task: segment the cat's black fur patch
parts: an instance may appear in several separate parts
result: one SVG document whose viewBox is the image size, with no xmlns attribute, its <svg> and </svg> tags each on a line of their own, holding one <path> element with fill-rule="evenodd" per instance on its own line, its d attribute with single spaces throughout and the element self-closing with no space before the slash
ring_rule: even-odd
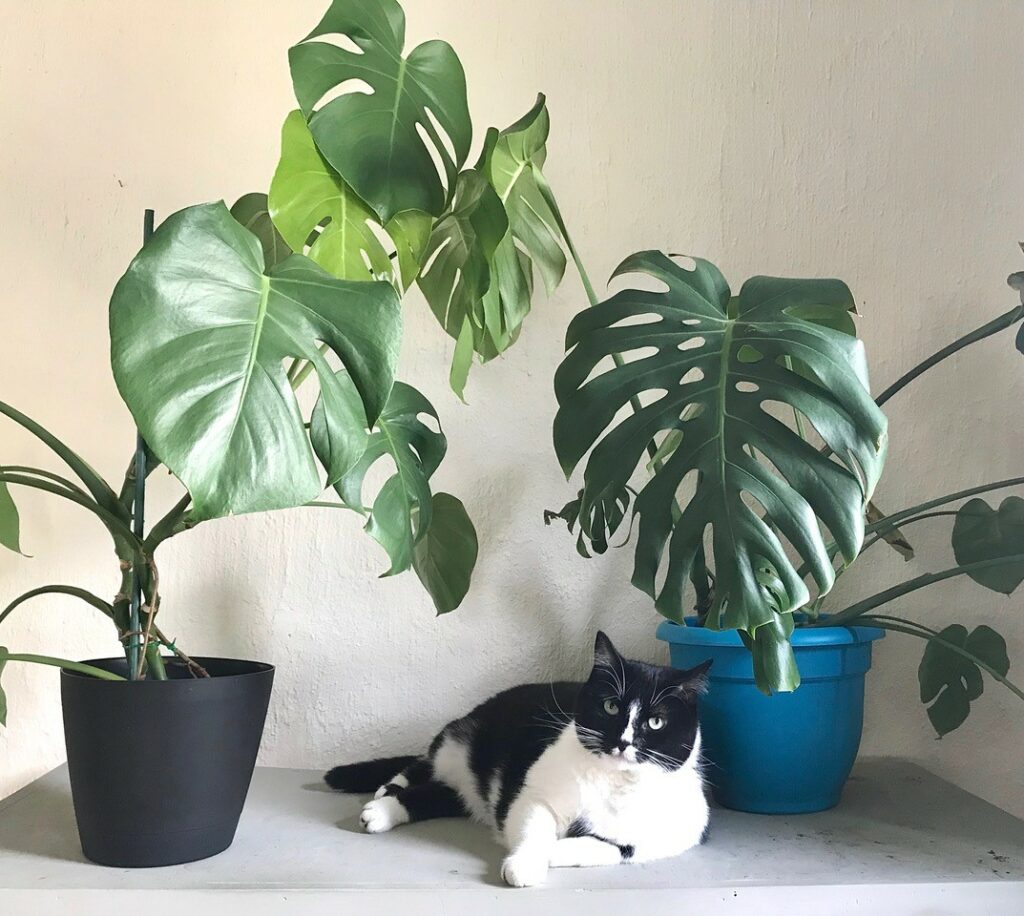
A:
<svg viewBox="0 0 1024 916">
<path fill-rule="evenodd" d="M 578 818 L 571 823 L 566 834 L 567 837 L 590 837 L 618 848 L 623 861 L 627 861 L 631 859 L 635 853 L 635 847 L 631 845 L 624 845 L 616 843 L 594 832 L 590 824 L 586 818 Z"/>
<path fill-rule="evenodd" d="M 445 784 L 435 781 L 428 781 L 399 791 L 396 796 L 408 813 L 411 821 L 416 821 L 448 817 L 464 817 L 469 814 L 456 791 Z"/>
<path fill-rule="evenodd" d="M 407 767 L 416 762 L 418 758 L 414 756 L 400 756 L 402 757 L 380 758 L 363 762 L 338 766 L 325 773 L 324 779 L 328 786 L 339 791 L 356 794 L 371 793 L 391 779 Z"/>
</svg>

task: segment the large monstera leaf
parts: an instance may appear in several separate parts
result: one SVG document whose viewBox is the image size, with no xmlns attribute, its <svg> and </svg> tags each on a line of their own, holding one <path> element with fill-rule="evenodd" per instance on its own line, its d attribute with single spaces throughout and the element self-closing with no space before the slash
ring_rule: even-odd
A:
<svg viewBox="0 0 1024 916">
<path fill-rule="evenodd" d="M 270 214 L 283 239 L 296 251 L 302 251 L 309 242 L 308 256 L 335 277 L 350 280 L 395 280 L 395 268 L 384 242 L 389 236 L 397 254 L 396 260 L 403 287 L 414 280 L 433 219 L 423 211 L 402 211 L 382 226 L 377 216 L 353 191 L 319 153 L 301 111 L 292 111 L 282 127 L 281 156 L 271 184 L 269 199 Z"/>
<path fill-rule="evenodd" d="M 396 382 L 383 412 L 377 417 L 361 459 L 333 485 L 344 505 L 367 516 L 366 530 L 388 553 L 391 565 L 383 575 L 392 576 L 413 567 L 430 592 L 440 614 L 456 608 L 468 589 L 477 554 L 475 530 L 461 502 L 449 494 L 431 493 L 430 479 L 445 455 L 447 444 L 433 406 L 420 392 L 405 383 Z M 311 440 L 324 464 L 330 463 L 333 448 L 322 399 L 315 407 L 311 419 Z M 379 489 L 370 506 L 366 506 L 366 477 L 381 461 L 393 466 L 394 472 Z M 361 409 L 360 399 L 348 375 L 341 371 L 337 379 L 354 412 Z"/>
<path fill-rule="evenodd" d="M 338 280 L 301 255 L 295 253 L 266 271 L 260 241 L 233 219 L 223 203 L 192 206 L 169 217 L 133 261 L 114 291 L 110 306 L 111 355 L 116 384 L 150 447 L 189 490 L 196 519 L 301 505 L 316 497 L 323 489 L 314 456 L 283 362 L 295 358 L 312 361 L 334 444 L 326 470 L 330 479 L 338 479 L 360 458 L 366 441 L 365 416 L 376 418 L 386 402 L 393 383 L 401 336 L 399 297 L 388 283 L 355 283 Z M 358 392 L 361 410 L 356 411 L 318 345 L 324 345 L 340 358 Z"/>
<path fill-rule="evenodd" d="M 658 611 L 677 622 L 683 617 L 683 593 L 707 528 L 711 528 L 715 590 L 708 626 L 739 629 L 747 634 L 761 689 L 793 689 L 799 681 L 788 640 L 792 613 L 809 600 L 809 591 L 787 553 L 784 538 L 807 566 L 820 594 L 830 590 L 835 576 L 821 528 L 826 526 L 847 562 L 854 560 L 862 543 L 864 506 L 881 472 L 886 444 L 886 420 L 871 399 L 862 343 L 820 321 L 822 309 L 848 310 L 852 299 L 846 285 L 836 280 L 802 280 L 756 277 L 747 281 L 735 299 L 717 267 L 700 259 L 689 270 L 659 252 L 643 252 L 626 259 L 614 275 L 641 272 L 666 284 L 664 293 L 627 288 L 574 318 L 567 333 L 568 352 L 554 379 L 559 408 L 554 427 L 555 447 L 568 476 L 589 450 L 580 513 L 622 489 L 643 460 L 646 446 L 660 435 L 678 431 L 682 438 L 633 503 L 639 519 L 633 583 L 655 598 Z M 770 412 L 776 404 L 795 409 L 815 428 L 836 457 L 827 457 Z M 602 361 L 616 352 L 636 358 L 589 378 Z M 634 397 L 645 406 L 617 424 L 616 415 Z M 685 480 L 694 486 L 679 512 L 675 503 Z M 815 321 L 800 316 L 813 310 Z"/>
<path fill-rule="evenodd" d="M 467 155 L 472 137 L 464 71 L 452 47 L 440 40 L 426 41 L 404 57 L 405 16 L 397 0 L 334 0 L 321 22 L 303 41 L 289 50 L 289 60 L 296 97 L 322 155 L 384 223 L 403 210 L 420 210 L 437 216 L 444 210 L 456 175 Z M 334 35 L 347 39 L 348 47 L 314 39 Z M 444 184 L 432 157 L 437 156 L 447 179 Z M 325 96 L 341 87 L 342 93 L 323 103 Z"/>
</svg>

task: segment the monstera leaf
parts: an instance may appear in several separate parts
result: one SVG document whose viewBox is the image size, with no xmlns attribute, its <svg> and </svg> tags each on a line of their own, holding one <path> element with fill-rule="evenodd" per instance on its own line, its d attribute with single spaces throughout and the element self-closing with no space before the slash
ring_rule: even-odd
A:
<svg viewBox="0 0 1024 916">
<path fill-rule="evenodd" d="M 419 285 L 439 322 L 457 341 L 451 375 L 452 386 L 461 398 L 474 352 L 485 362 L 507 350 L 518 338 L 524 320 L 530 310 L 533 291 L 533 263 L 537 264 L 549 290 L 558 284 L 566 265 L 554 216 L 541 189 L 548 119 L 542 96 L 533 110 L 505 131 L 489 130 L 478 165 L 459 174 L 452 207 L 435 225 L 427 245 Z"/>
<path fill-rule="evenodd" d="M 281 155 L 270 189 L 269 200 L 270 214 L 283 239 L 298 252 L 310 241 L 309 257 L 334 276 L 349 280 L 393 279 L 394 269 L 390 255 L 381 240 L 388 233 L 396 250 L 403 287 L 407 286 L 416 275 L 432 222 L 430 215 L 419 211 L 405 211 L 396 215 L 383 228 L 374 212 L 364 204 L 318 151 L 302 113 L 294 110 L 287 118 L 282 128 Z"/>
<path fill-rule="evenodd" d="M 20 542 L 20 520 L 17 508 L 5 482 L 0 481 L 0 545 L 17 553 L 21 553 Z"/>
<path fill-rule="evenodd" d="M 231 216 L 246 229 L 253 233 L 259 241 L 263 251 L 265 268 L 270 268 L 286 258 L 297 250 L 301 252 L 302 244 L 289 246 L 273 223 L 269 209 L 267 195 L 260 193 L 249 193 L 240 198 L 230 209 Z"/>
<path fill-rule="evenodd" d="M 110 306 L 112 364 L 117 385 L 148 445 L 191 492 L 195 519 L 301 505 L 313 499 L 322 489 L 314 454 L 282 362 L 294 357 L 309 360 L 315 369 L 333 438 L 327 474 L 336 480 L 358 460 L 365 444 L 365 417 L 376 419 L 390 394 L 400 344 L 401 320 L 398 296 L 388 283 L 355 283 L 338 280 L 298 253 L 266 270 L 260 242 L 233 219 L 222 202 L 186 208 L 168 218 L 134 260 L 115 288 Z M 340 358 L 358 392 L 361 410 L 356 411 L 318 345 L 324 344 Z"/>
<path fill-rule="evenodd" d="M 424 42 L 404 57 L 405 16 L 396 0 L 334 0 L 319 25 L 300 43 L 288 51 L 295 94 L 321 154 L 384 223 L 403 210 L 419 210 L 438 216 L 444 209 L 456 175 L 468 153 L 471 135 L 464 71 L 454 51 L 447 43 L 437 40 Z M 332 35 L 343 36 L 355 49 L 312 39 Z M 443 183 L 434 162 L 435 155 L 441 163 L 448 184 Z M 341 93 L 318 107 L 326 95 L 341 87 Z"/>
<path fill-rule="evenodd" d="M 592 503 L 588 503 L 589 515 L 581 517 L 580 512 L 585 492 L 581 491 L 557 512 L 546 510 L 543 517 L 546 525 L 550 525 L 555 518 L 565 521 L 570 534 L 579 523 L 579 531 L 576 544 L 577 552 L 584 558 L 591 558 L 591 550 L 597 554 L 604 554 L 609 546 L 609 541 L 624 521 L 634 492 L 631 487 L 625 487 L 622 491 L 602 498 Z"/>
<path fill-rule="evenodd" d="M 498 134 L 486 165 L 490 180 L 507 212 L 512 235 L 539 270 L 550 294 L 562 279 L 566 264 L 558 221 L 549 203 L 551 199 L 542 171 L 546 156 L 546 142 L 549 130 L 549 119 L 544 96 L 540 93 L 533 108 L 519 120 Z"/>
<path fill-rule="evenodd" d="M 633 583 L 655 598 L 658 611 L 677 622 L 683 617 L 683 592 L 707 528 L 711 527 L 715 591 L 707 625 L 744 630 L 750 636 L 761 689 L 792 689 L 798 680 L 785 634 L 792 621 L 779 620 L 809 601 L 809 591 L 787 554 L 783 538 L 807 565 L 820 593 L 830 590 L 835 577 L 820 526 L 825 525 L 848 563 L 856 557 L 863 539 L 864 506 L 883 468 L 887 422 L 870 397 L 862 344 L 848 334 L 796 315 L 810 306 L 847 311 L 852 297 L 844 283 L 834 280 L 800 280 L 758 277 L 746 281 L 735 300 L 717 267 L 700 259 L 689 270 L 659 252 L 643 252 L 626 259 L 614 275 L 642 272 L 665 284 L 665 292 L 627 289 L 575 317 L 567 332 L 567 354 L 554 379 L 559 408 L 554 425 L 555 447 L 567 476 L 592 448 L 586 464 L 581 514 L 624 487 L 657 437 L 677 429 L 683 438 L 638 495 L 633 506 L 639 522 Z M 836 457 L 828 458 L 769 412 L 776 404 L 794 409 L 815 428 Z M 590 378 L 599 364 L 616 352 L 636 357 Z M 616 423 L 616 415 L 634 397 L 645 403 L 638 412 Z M 674 505 L 684 479 L 694 487 L 679 513 Z M 663 585 L 655 584 L 667 550 L 668 560 Z M 814 379 L 788 368 L 797 359 Z"/>
<path fill-rule="evenodd" d="M 1010 668 L 1005 639 L 987 625 L 979 626 L 969 633 L 965 626 L 957 624 L 947 627 L 926 645 L 918 672 L 921 702 L 928 704 L 927 713 L 933 726 L 940 737 L 958 728 L 966 719 L 970 711 L 970 704 L 981 696 L 984 687 L 981 669 L 971 656 L 1005 677 Z M 964 652 L 959 652 L 950 646 L 956 646 Z"/>
<path fill-rule="evenodd" d="M 413 568 L 431 597 L 439 614 L 447 613 L 457 608 L 467 594 L 478 553 L 478 543 L 475 529 L 461 501 L 447 492 L 433 493 L 430 525 L 413 548 Z"/>
<path fill-rule="evenodd" d="M 369 514 L 366 529 L 386 550 L 392 565 L 384 575 L 395 575 L 412 566 L 414 545 L 431 525 L 432 503 L 429 480 L 443 458 L 447 448 L 445 436 L 422 421 L 421 414 L 438 423 L 436 411 L 426 398 L 410 386 L 397 381 L 384 410 L 376 420 L 365 450 L 357 463 L 335 483 L 335 489 L 345 505 L 354 510 Z M 364 504 L 364 479 L 369 470 L 382 459 L 391 459 L 396 473 L 385 481 L 369 510 Z M 322 400 L 315 406 L 311 420 L 311 438 L 318 454 L 325 462 L 330 459 L 331 447 L 325 432 L 325 412 Z M 360 408 L 360 402 L 354 386 L 345 373 L 339 373 L 338 382 L 354 412 Z"/>
<path fill-rule="evenodd" d="M 508 220 L 499 198 L 482 172 L 472 169 L 460 173 L 452 208 L 433 228 L 424 257 L 425 268 L 417 281 L 435 316 L 445 330 L 458 341 L 452 375 L 453 387 L 461 396 L 469 363 L 475 351 L 487 360 L 506 349 L 514 340 L 529 303 L 531 287 L 508 230 Z"/>
<path fill-rule="evenodd" d="M 1024 555 L 1024 499 L 1011 495 L 1003 500 L 997 511 L 991 508 L 983 499 L 975 498 L 968 501 L 957 512 L 952 533 L 952 545 L 957 563 L 963 565 L 1007 557 Z M 1024 562 L 1016 563 L 1011 562 L 970 571 L 968 575 L 977 583 L 989 589 L 1009 595 L 1024 581 Z"/>
</svg>

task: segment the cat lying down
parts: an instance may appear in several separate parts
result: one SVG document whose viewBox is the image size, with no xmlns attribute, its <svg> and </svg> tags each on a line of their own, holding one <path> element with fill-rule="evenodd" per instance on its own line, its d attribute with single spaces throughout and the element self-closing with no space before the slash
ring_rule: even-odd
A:
<svg viewBox="0 0 1024 916">
<path fill-rule="evenodd" d="M 710 661 L 688 671 L 623 659 L 603 632 L 597 634 L 593 671 L 586 682 L 525 685 L 499 693 L 441 730 L 424 756 L 389 758 L 336 767 L 324 776 L 329 786 L 347 793 L 377 792 L 362 810 L 361 823 L 368 833 L 382 833 L 404 823 L 443 817 L 469 816 L 495 828 L 510 851 L 501 868 L 505 882 L 518 887 L 542 884 L 550 867 L 589 866 L 645 861 L 678 855 L 703 841 L 709 817 L 700 764 L 700 737 L 697 709 Z"/>
</svg>

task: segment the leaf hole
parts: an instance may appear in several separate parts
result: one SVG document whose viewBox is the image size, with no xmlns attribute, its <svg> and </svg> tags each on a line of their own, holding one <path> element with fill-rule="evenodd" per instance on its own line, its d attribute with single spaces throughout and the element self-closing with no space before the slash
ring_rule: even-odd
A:
<svg viewBox="0 0 1024 916">
<path fill-rule="evenodd" d="M 427 130 L 421 122 L 417 122 L 415 126 L 416 131 L 429 155 L 441 184 L 448 192 L 449 188 L 449 167 L 442 155 L 446 152 L 443 146 L 439 146 L 438 142 L 431 136 L 431 132 Z"/>
<path fill-rule="evenodd" d="M 740 392 L 745 393 L 755 393 L 760 391 L 760 386 L 756 383 L 750 381 L 742 380 L 735 383 L 735 389 Z"/>
<path fill-rule="evenodd" d="M 428 256 L 421 269 L 421 275 L 425 276 L 431 271 L 440 255 L 452 244 L 452 236 L 447 236 Z"/>
<path fill-rule="evenodd" d="M 681 351 L 685 351 L 702 348 L 706 343 L 706 339 L 702 336 L 691 336 L 682 341 L 677 345 L 677 349 Z"/>
<path fill-rule="evenodd" d="M 356 94 L 371 95 L 375 94 L 374 88 L 368 83 L 362 79 L 355 78 L 345 80 L 327 90 L 317 104 L 321 109 L 331 102 L 344 96 Z"/>
<path fill-rule="evenodd" d="M 694 383 L 703 380 L 705 376 L 704 370 L 699 367 L 692 367 L 686 372 L 680 380 L 680 385 L 685 385 Z"/>
<path fill-rule="evenodd" d="M 364 50 L 347 34 L 339 32 L 331 32 L 316 36 L 317 41 L 325 44 L 329 44 L 351 54 L 360 55 L 364 55 Z"/>
</svg>

